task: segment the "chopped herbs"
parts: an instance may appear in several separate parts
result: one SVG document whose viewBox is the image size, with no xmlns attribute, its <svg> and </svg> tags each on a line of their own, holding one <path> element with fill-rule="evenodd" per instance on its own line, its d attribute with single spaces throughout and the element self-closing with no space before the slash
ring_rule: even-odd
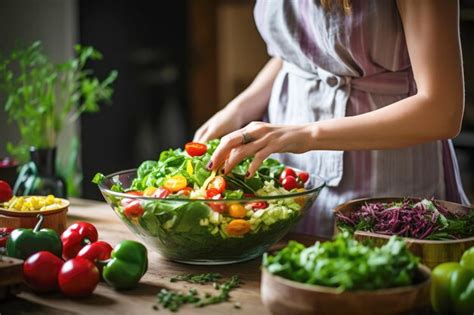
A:
<svg viewBox="0 0 474 315">
<path fill-rule="evenodd" d="M 185 281 L 190 283 L 201 284 L 205 284 L 210 282 L 214 282 L 222 278 L 222 275 L 218 273 L 206 273 L 197 275 L 188 274 L 178 275 L 171 278 L 170 281 L 171 282 Z"/>
<path fill-rule="evenodd" d="M 207 273 L 205 274 L 194 275 L 188 274 L 176 276 L 170 279 L 171 282 L 184 281 L 192 283 L 203 284 L 213 282 L 213 287 L 217 290 L 219 290 L 218 294 L 214 295 L 207 292 L 201 296 L 195 288 L 191 288 L 187 293 L 182 293 L 177 291 L 165 289 L 161 289 L 157 296 L 157 303 L 153 307 L 154 310 L 159 310 L 159 305 L 173 312 L 178 311 L 180 307 L 186 304 L 194 304 L 195 307 L 204 307 L 208 305 L 215 304 L 228 301 L 230 298 L 230 291 L 240 286 L 241 282 L 239 276 L 235 275 L 228 280 L 218 285 L 215 281 L 223 277 L 217 273 Z M 241 308 L 240 303 L 236 302 L 234 305 L 235 308 Z"/>
<path fill-rule="evenodd" d="M 346 215 L 341 213 L 336 214 L 339 228 L 353 232 L 357 230 L 362 231 L 366 231 L 388 235 L 396 235 L 411 238 L 433 240 L 444 240 L 466 238 L 474 235 L 474 211 L 464 215 L 450 212 L 443 206 L 432 200 L 425 199 L 419 202 L 414 202 L 409 200 L 405 200 L 401 202 L 383 203 L 377 202 L 364 204 L 357 210 Z"/>
<path fill-rule="evenodd" d="M 291 240 L 286 247 L 272 255 L 264 255 L 263 266 L 271 273 L 298 282 L 337 288 L 343 290 L 372 290 L 404 286 L 412 284 L 418 268 L 418 259 L 408 249 L 405 242 L 399 238 L 393 236 L 385 246 L 372 248 L 364 245 L 351 238 L 350 233 L 346 232 L 337 236 L 335 240 L 322 243 L 318 242 L 310 248 Z"/>
</svg>

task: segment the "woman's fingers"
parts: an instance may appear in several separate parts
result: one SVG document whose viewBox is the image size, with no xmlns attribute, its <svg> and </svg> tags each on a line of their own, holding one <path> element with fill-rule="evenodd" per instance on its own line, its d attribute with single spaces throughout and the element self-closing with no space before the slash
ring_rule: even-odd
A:
<svg viewBox="0 0 474 315">
<path fill-rule="evenodd" d="M 266 146 L 256 153 L 253 160 L 250 165 L 246 176 L 247 178 L 251 178 L 255 173 L 258 169 L 264 160 L 270 156 L 270 154 L 274 153 L 275 149 L 271 146 Z"/>
<path fill-rule="evenodd" d="M 205 140 L 203 140 L 204 136 L 209 128 L 208 129 L 209 124 L 210 123 L 206 122 L 195 132 L 193 140 L 195 142 L 205 142 Z"/>
<path fill-rule="evenodd" d="M 208 165 L 208 169 L 217 169 L 222 165 L 229 155 L 232 149 L 242 144 L 241 130 L 237 130 L 221 138 L 221 142 L 220 143 L 213 154 Z"/>
<path fill-rule="evenodd" d="M 223 171 L 225 175 L 230 172 L 239 162 L 248 157 L 252 156 L 261 148 L 262 144 L 256 141 L 248 144 L 242 145 L 232 149 L 227 159 L 224 163 Z"/>
</svg>

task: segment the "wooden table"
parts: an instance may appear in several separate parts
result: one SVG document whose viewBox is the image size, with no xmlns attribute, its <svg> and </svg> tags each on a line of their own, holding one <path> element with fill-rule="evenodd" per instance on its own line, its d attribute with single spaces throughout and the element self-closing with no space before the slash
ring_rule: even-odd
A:
<svg viewBox="0 0 474 315">
<path fill-rule="evenodd" d="M 187 305 L 181 308 L 177 314 L 191 314 L 255 314 L 264 315 L 269 313 L 262 304 L 260 297 L 260 259 L 238 264 L 218 266 L 197 266 L 174 263 L 163 258 L 149 247 L 149 267 L 148 271 L 137 288 L 126 292 L 118 292 L 101 282 L 92 296 L 84 299 L 69 299 L 58 293 L 45 295 L 37 295 L 26 290 L 11 300 L 0 302 L 0 315 L 15 314 L 46 314 L 50 315 L 61 314 L 141 314 L 176 314 L 161 308 L 157 311 L 153 309 L 157 294 L 161 288 L 175 289 L 185 291 L 192 287 L 196 287 L 201 292 L 215 292 L 211 285 L 197 285 L 181 282 L 171 283 L 169 280 L 172 275 L 184 273 L 220 272 L 225 278 L 236 274 L 240 275 L 244 285 L 231 292 L 231 302 L 208 306 L 202 309 Z M 107 203 L 77 199 L 72 199 L 68 215 L 69 224 L 78 221 L 86 221 L 94 224 L 99 232 L 99 239 L 106 241 L 114 245 L 125 239 L 138 240 L 115 215 Z M 311 237 L 300 235 L 291 235 L 291 238 L 307 244 L 312 244 L 316 240 Z M 241 309 L 235 309 L 233 303 L 238 301 L 241 305 Z M 275 246 L 282 246 L 282 242 Z"/>
</svg>

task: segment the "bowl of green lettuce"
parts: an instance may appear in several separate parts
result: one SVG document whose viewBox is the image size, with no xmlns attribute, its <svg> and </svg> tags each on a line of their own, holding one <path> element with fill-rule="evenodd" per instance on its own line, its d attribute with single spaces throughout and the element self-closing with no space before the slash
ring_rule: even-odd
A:
<svg viewBox="0 0 474 315">
<path fill-rule="evenodd" d="M 207 142 L 207 151 L 199 156 L 191 156 L 181 149 L 163 151 L 157 161 L 145 161 L 136 169 L 122 171 L 105 176 L 98 173 L 94 179 L 105 199 L 120 219 L 126 224 L 128 228 L 162 256 L 174 261 L 192 264 L 227 264 L 249 260 L 260 256 L 272 245 L 278 241 L 299 221 L 314 202 L 324 185 L 324 179 L 311 174 L 299 187 L 289 191 L 282 187 L 279 178 L 286 166 L 274 159 L 266 159 L 252 178 L 245 177 L 251 158 L 244 159 L 227 175 L 209 171 L 206 166 L 213 152 L 218 145 L 218 141 Z M 216 195 L 209 195 L 211 185 L 217 178 L 225 182 L 225 188 Z M 176 178 L 186 182 L 186 188 L 170 192 L 163 188 L 172 183 L 176 184 Z"/>
</svg>

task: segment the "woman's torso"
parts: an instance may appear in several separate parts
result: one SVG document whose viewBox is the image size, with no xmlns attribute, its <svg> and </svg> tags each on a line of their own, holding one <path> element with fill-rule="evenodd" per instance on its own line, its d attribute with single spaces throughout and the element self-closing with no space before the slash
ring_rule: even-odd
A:
<svg viewBox="0 0 474 315">
<path fill-rule="evenodd" d="M 258 0 L 255 9 L 256 24 L 267 45 L 269 55 L 281 57 L 285 63 L 274 83 L 268 111 L 269 122 L 295 124 L 362 114 L 388 105 L 414 94 L 416 90 L 401 20 L 395 0 L 352 0 L 352 14 L 346 15 L 336 4 L 329 10 L 322 7 L 318 0 Z M 357 151 L 348 152 L 336 151 L 314 151 L 299 155 L 285 154 L 278 156 L 285 162 L 319 175 L 327 180 L 328 186 L 321 194 L 314 207 L 298 227 L 298 231 L 313 234 L 329 235 L 332 231 L 332 209 L 337 205 L 350 199 L 371 196 L 420 196 L 446 198 L 446 179 L 450 177 L 458 195 L 463 197 L 462 186 L 453 174 L 457 171 L 451 143 L 434 142 L 397 150 Z M 451 163 L 447 164 L 446 153 L 451 159 Z"/>
</svg>

